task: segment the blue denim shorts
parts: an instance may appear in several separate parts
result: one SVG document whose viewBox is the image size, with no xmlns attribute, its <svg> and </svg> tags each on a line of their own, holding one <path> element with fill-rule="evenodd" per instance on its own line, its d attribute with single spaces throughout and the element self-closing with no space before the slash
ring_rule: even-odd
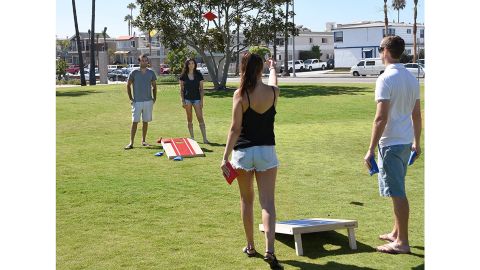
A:
<svg viewBox="0 0 480 270">
<path fill-rule="evenodd" d="M 200 104 L 200 100 L 193 100 L 185 99 L 185 104 L 188 105 L 195 105 Z"/>
<path fill-rule="evenodd" d="M 254 170 L 259 172 L 268 170 L 269 169 L 277 167 L 279 164 L 275 150 L 275 146 L 271 145 L 272 146 L 254 146 L 242 149 L 234 150 L 233 149 L 231 161 L 232 166 L 236 169 L 242 169 L 248 171 Z"/>
<path fill-rule="evenodd" d="M 394 197 L 406 197 L 405 184 L 405 178 L 407 171 L 408 161 L 411 150 L 411 144 L 404 144 L 400 145 L 394 145 L 383 147 L 379 147 L 378 165 L 379 169 L 378 179 L 380 196 Z"/>
</svg>

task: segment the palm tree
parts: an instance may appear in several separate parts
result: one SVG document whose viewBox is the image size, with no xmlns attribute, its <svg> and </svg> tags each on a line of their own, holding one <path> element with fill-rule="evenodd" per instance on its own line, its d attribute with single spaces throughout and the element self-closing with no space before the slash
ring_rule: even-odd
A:
<svg viewBox="0 0 480 270">
<path fill-rule="evenodd" d="M 96 59 L 97 57 L 96 62 L 98 67 L 99 65 L 99 52 L 98 43 L 99 45 L 98 41 L 100 33 L 99 35 L 97 32 L 96 37 Z"/>
<path fill-rule="evenodd" d="M 90 62 L 89 81 L 90 85 L 94 85 L 96 84 L 95 71 L 95 53 L 94 42 L 95 32 L 94 28 L 95 22 L 95 0 L 92 0 L 92 16 L 91 23 L 90 44 Z"/>
<path fill-rule="evenodd" d="M 285 22 L 285 26 L 284 43 L 285 47 L 284 66 L 283 75 L 286 76 L 290 75 L 289 74 L 288 65 L 288 36 L 289 38 L 288 31 L 289 33 L 288 24 L 288 17 L 289 17 L 288 13 L 290 1 L 288 0 L 286 2 Z M 292 63 L 293 65 L 293 67 L 295 67 L 294 63 Z"/>
<path fill-rule="evenodd" d="M 384 14 L 385 18 L 384 16 L 385 28 L 385 36 L 388 36 L 388 15 L 387 0 L 384 0 Z"/>
<path fill-rule="evenodd" d="M 84 65 L 80 37 L 78 26 L 76 10 L 75 0 L 72 0 L 73 13 L 74 17 L 74 21 L 76 33 L 76 40 L 79 57 L 80 74 L 81 86 L 86 86 L 85 76 L 83 67 Z"/>
<path fill-rule="evenodd" d="M 405 8 L 406 4 L 406 0 L 393 0 L 392 5 L 393 9 L 398 11 L 397 16 L 397 22 L 400 22 L 399 17 L 399 12 L 400 10 Z"/>
<path fill-rule="evenodd" d="M 137 8 L 135 7 L 137 6 L 133 3 L 131 3 L 127 5 L 127 8 L 130 9 L 131 13 L 130 15 L 131 19 L 129 20 L 133 20 L 133 9 Z M 133 32 L 133 24 L 130 23 L 129 25 L 131 26 L 129 26 L 130 30 L 129 28 L 130 33 Z"/>
<path fill-rule="evenodd" d="M 416 46 L 417 46 L 416 41 L 417 23 L 416 24 L 417 14 L 417 8 L 418 0 L 414 0 L 414 18 L 413 35 L 414 38 L 413 43 L 413 52 L 414 52 L 413 57 L 413 61 L 415 64 L 417 55 Z"/>
<path fill-rule="evenodd" d="M 131 20 L 133 19 L 131 15 L 127 15 L 124 17 L 124 21 L 128 21 L 128 34 L 130 37 L 131 33 Z"/>
</svg>

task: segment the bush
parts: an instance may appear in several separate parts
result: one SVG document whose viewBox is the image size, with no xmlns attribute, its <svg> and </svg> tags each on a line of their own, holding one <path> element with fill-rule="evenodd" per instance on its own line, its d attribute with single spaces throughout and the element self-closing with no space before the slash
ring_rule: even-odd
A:
<svg viewBox="0 0 480 270">
<path fill-rule="evenodd" d="M 79 79 L 64 79 L 58 80 L 57 78 L 56 83 L 58 85 L 81 85 L 81 80 Z"/>
<path fill-rule="evenodd" d="M 168 75 L 162 75 L 158 76 L 157 80 L 157 84 L 167 83 L 170 84 L 178 83 L 178 79 L 177 76 L 170 74 Z"/>
</svg>

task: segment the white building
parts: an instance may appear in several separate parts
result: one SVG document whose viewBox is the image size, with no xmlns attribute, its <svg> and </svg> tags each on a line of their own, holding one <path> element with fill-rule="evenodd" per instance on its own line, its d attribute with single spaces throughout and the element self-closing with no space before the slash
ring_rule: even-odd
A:
<svg viewBox="0 0 480 270">
<path fill-rule="evenodd" d="M 334 53 L 333 32 L 329 32 L 327 27 L 327 31 L 323 32 L 314 32 L 307 28 L 303 28 L 300 24 L 299 29 L 299 35 L 295 37 L 295 59 L 299 59 L 300 51 L 311 51 L 313 45 L 319 46 L 322 55 L 319 60 L 325 61 L 334 58 Z M 284 61 L 285 55 L 284 39 L 282 35 L 277 38 L 277 62 Z M 288 44 L 288 60 L 292 60 L 293 50 L 292 37 L 289 37 Z M 271 45 L 269 47 L 273 52 L 273 46 Z"/>
<path fill-rule="evenodd" d="M 385 35 L 384 30 L 385 26 L 384 22 L 380 21 L 373 22 L 369 21 L 349 24 L 337 24 L 333 30 L 334 34 L 334 49 L 335 67 L 344 68 L 349 68 L 358 63 L 359 60 L 366 58 L 375 58 L 379 57 L 378 49 L 381 41 Z M 397 35 L 401 37 L 405 40 L 405 53 L 409 55 L 413 55 L 413 24 L 399 23 L 389 23 L 388 29 L 389 35 Z M 424 24 L 417 24 L 417 53 L 424 48 Z"/>
</svg>

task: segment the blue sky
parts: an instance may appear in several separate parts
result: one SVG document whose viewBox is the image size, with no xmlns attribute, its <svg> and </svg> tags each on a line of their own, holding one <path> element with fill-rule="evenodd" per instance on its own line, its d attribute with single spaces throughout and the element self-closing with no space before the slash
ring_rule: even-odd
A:
<svg viewBox="0 0 480 270">
<path fill-rule="evenodd" d="M 311 29 L 314 31 L 325 31 L 325 22 L 348 23 L 366 20 L 383 20 L 383 0 L 295 0 L 295 23 Z M 128 29 L 127 22 L 124 22 L 124 17 L 131 12 L 126 6 L 135 0 L 117 0 L 113 1 L 101 0 L 96 0 L 96 21 L 95 28 L 96 32 L 101 32 L 106 25 L 108 27 L 107 32 L 110 36 L 115 37 L 128 34 Z M 72 5 L 70 0 L 56 0 L 56 34 L 59 38 L 73 35 L 75 31 L 73 18 Z M 80 31 L 85 32 L 90 29 L 91 19 L 91 0 L 76 0 L 77 16 Z M 405 9 L 400 11 L 400 21 L 409 22 L 413 23 L 413 0 L 407 0 L 407 5 Z M 424 23 L 424 0 L 419 0 L 417 22 Z M 389 20 L 397 20 L 397 12 L 392 9 L 389 12 Z M 134 18 L 138 13 L 138 8 L 133 11 Z M 391 5 L 392 0 L 388 0 L 388 5 Z"/>
</svg>

